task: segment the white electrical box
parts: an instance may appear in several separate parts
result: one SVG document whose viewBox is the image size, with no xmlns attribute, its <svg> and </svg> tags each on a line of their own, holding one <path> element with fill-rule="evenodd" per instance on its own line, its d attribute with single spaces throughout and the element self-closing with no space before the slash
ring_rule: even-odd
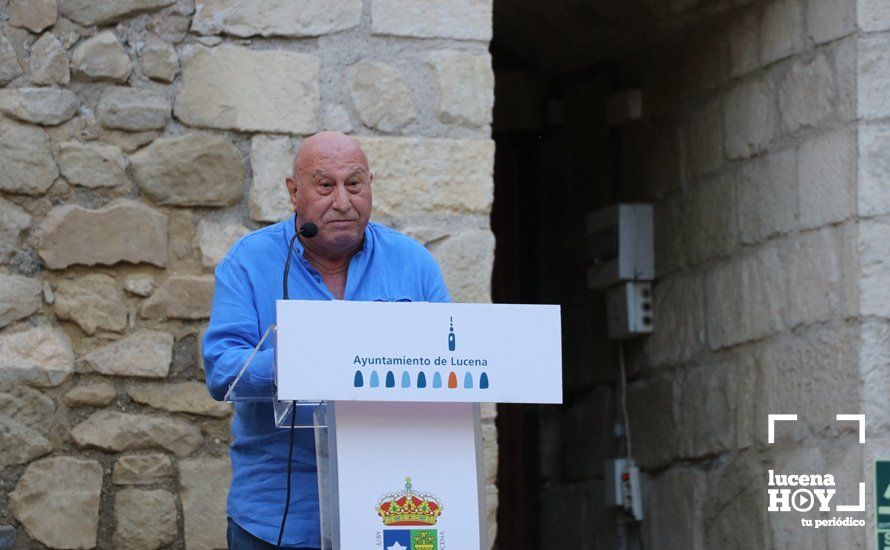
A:
<svg viewBox="0 0 890 550">
<path fill-rule="evenodd" d="M 652 281 L 654 277 L 653 208 L 651 204 L 635 203 L 620 203 L 588 214 L 586 222 L 586 255 L 589 263 L 587 273 L 587 284 L 589 288 L 602 289 L 626 281 Z"/>
<path fill-rule="evenodd" d="M 609 337 L 613 339 L 624 339 L 651 334 L 653 330 L 653 312 L 651 282 L 624 282 L 607 289 L 606 293 L 607 319 L 607 332 Z"/>
<path fill-rule="evenodd" d="M 619 458 L 605 461 L 605 489 L 606 505 L 621 508 L 625 515 L 632 521 L 642 521 L 644 517 L 639 469 L 631 458 Z"/>
</svg>

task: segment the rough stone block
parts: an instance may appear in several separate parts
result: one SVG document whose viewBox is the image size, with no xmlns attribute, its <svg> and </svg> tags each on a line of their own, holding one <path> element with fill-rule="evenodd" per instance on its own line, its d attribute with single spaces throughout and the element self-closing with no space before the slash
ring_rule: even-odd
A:
<svg viewBox="0 0 890 550">
<path fill-rule="evenodd" d="M 777 248 L 773 246 L 764 246 L 753 252 L 732 259 L 711 269 L 706 276 L 705 284 L 706 308 L 706 322 L 708 329 L 708 341 L 712 350 L 764 337 L 778 330 L 783 326 L 785 315 L 785 270 Z"/>
<path fill-rule="evenodd" d="M 114 544 L 116 548 L 153 550 L 167 545 L 173 542 L 177 534 L 177 512 L 174 497 L 169 491 L 161 489 L 150 490 L 131 488 L 119 490 L 114 499 L 115 523 Z"/>
<path fill-rule="evenodd" d="M 143 297 L 149 296 L 154 291 L 154 280 L 152 276 L 147 274 L 134 274 L 136 275 L 127 276 L 124 281 L 124 290 L 132 294 Z"/>
<path fill-rule="evenodd" d="M 202 264 L 209 268 L 215 267 L 225 256 L 233 245 L 242 237 L 251 231 L 239 223 L 233 221 L 223 222 L 212 221 L 205 218 L 199 221 L 196 236 L 196 243 L 201 252 Z"/>
<path fill-rule="evenodd" d="M 660 376 L 653 379 L 631 385 L 628 389 L 627 403 L 630 427 L 634 443 L 633 450 L 636 461 L 642 468 L 652 468 L 666 464 L 675 458 L 679 451 L 679 444 L 677 428 L 677 420 L 675 416 L 676 398 L 673 379 L 667 376 Z"/>
<path fill-rule="evenodd" d="M 18 59 L 16 52 L 13 46 L 4 34 L 0 32 L 0 84 L 5 85 L 22 75 L 23 71 Z"/>
<path fill-rule="evenodd" d="M 194 275 L 172 275 L 144 302 L 141 311 L 141 317 L 152 319 L 156 318 L 201 319 L 209 317 L 213 293 L 214 276 Z"/>
<path fill-rule="evenodd" d="M 837 39 L 855 32 L 856 28 L 856 2 L 839 2 L 835 0 L 809 0 L 807 7 L 807 26 L 809 37 L 817 44 L 822 44 Z"/>
<path fill-rule="evenodd" d="M 54 387 L 65 381 L 74 372 L 74 354 L 69 340 L 65 333 L 56 328 L 37 326 L 14 331 L 8 330 L 0 335 L 0 382 L 11 383 L 25 383 L 41 387 Z"/>
<path fill-rule="evenodd" d="M 686 213 L 689 207 L 688 202 L 677 193 L 668 198 L 655 204 L 654 213 L 655 267 L 657 277 L 661 277 L 678 269 L 686 260 L 686 241 L 685 236 L 688 231 L 688 217 Z"/>
<path fill-rule="evenodd" d="M 366 126 L 389 133 L 396 133 L 415 119 L 415 111 L 410 91 L 396 68 L 379 62 L 361 61 L 347 69 L 347 79 L 349 84 L 352 102 Z"/>
<path fill-rule="evenodd" d="M 103 406 L 112 402 L 116 397 L 116 393 L 114 388 L 111 384 L 104 382 L 96 382 L 92 383 L 82 383 L 69 390 L 64 396 L 63 400 L 68 407 L 85 406 Z"/>
<path fill-rule="evenodd" d="M 167 217 L 147 206 L 131 200 L 117 200 L 100 209 L 90 210 L 74 205 L 65 205 L 52 209 L 42 223 L 38 252 L 49 269 L 61 269 L 75 264 L 88 265 L 112 265 L 122 261 L 133 263 L 145 262 L 161 267 L 166 266 L 167 246 Z M 94 246 L 101 241 L 102 246 Z"/>
<path fill-rule="evenodd" d="M 192 32 L 204 35 L 215 34 L 226 34 L 243 37 L 254 36 L 272 36 L 299 37 L 318 36 L 359 26 L 362 9 L 362 0 L 309 0 L 298 3 L 288 2 L 245 2 L 237 0 L 197 0 L 192 28 Z"/>
<path fill-rule="evenodd" d="M 252 139 L 250 156 L 253 176 L 248 197 L 248 205 L 250 216 L 253 220 L 264 222 L 275 222 L 283 220 L 293 214 L 293 209 L 284 180 L 291 175 L 297 145 L 288 138 L 257 135 Z"/>
<path fill-rule="evenodd" d="M 127 394 L 136 402 L 170 412 L 177 412 L 221 418 L 229 416 L 233 408 L 227 403 L 213 400 L 209 395 L 206 384 L 195 381 L 187 382 L 156 384 L 147 383 L 128 387 Z"/>
<path fill-rule="evenodd" d="M 45 33 L 31 46 L 29 62 L 31 82 L 38 85 L 64 85 L 69 83 L 70 79 L 69 61 L 66 53 L 62 45 L 52 33 Z"/>
<path fill-rule="evenodd" d="M 51 126 L 58 125 L 72 118 L 77 113 L 80 103 L 72 91 L 54 88 L 20 88 L 14 89 L 0 90 L 0 112 L 20 120 L 37 124 Z"/>
<path fill-rule="evenodd" d="M 802 324 L 809 324 L 826 321 L 830 318 L 832 311 L 834 286 L 839 284 L 840 276 L 840 263 L 839 243 L 830 227 L 819 230 L 806 232 L 800 234 L 791 251 L 789 266 L 790 292 L 789 325 L 793 327 Z"/>
<path fill-rule="evenodd" d="M 490 140 L 467 140 L 445 139 L 360 137 L 356 139 L 367 155 L 374 177 L 375 214 L 393 218 L 407 217 L 445 211 L 488 215 L 493 199 L 493 165 L 494 143 Z"/>
<path fill-rule="evenodd" d="M 121 456 L 115 463 L 112 478 L 113 483 L 119 485 L 149 485 L 160 483 L 174 475 L 174 470 L 171 460 L 167 455 L 159 453 L 151 453 L 147 454 L 134 454 Z"/>
<path fill-rule="evenodd" d="M 709 259 L 728 255 L 734 247 L 738 231 L 737 226 L 733 179 L 726 176 L 719 176 L 693 187 L 689 193 L 689 226 L 686 235 L 686 245 L 690 264 L 694 265 Z"/>
<path fill-rule="evenodd" d="M 42 283 L 40 279 L 13 274 L 0 273 L 0 328 L 18 320 L 26 318 L 35 313 L 42 305 Z"/>
<path fill-rule="evenodd" d="M 428 38 L 448 38 L 489 42 L 492 38 L 492 0 L 376 0 L 371 7 L 372 32 L 376 34 Z"/>
<path fill-rule="evenodd" d="M 319 80 L 320 62 L 318 56 L 280 50 L 256 51 L 241 47 L 224 45 L 211 49 L 200 47 L 191 52 L 184 63 L 182 88 L 175 102 L 175 116 L 187 125 L 240 130 L 309 134 L 318 130 L 317 113 L 320 103 Z"/>
<path fill-rule="evenodd" d="M 859 144 L 858 165 L 858 215 L 865 217 L 878 216 L 890 213 L 890 189 L 886 182 L 890 180 L 890 125 L 882 124 L 864 124 L 859 126 L 858 139 Z"/>
<path fill-rule="evenodd" d="M 141 51 L 142 67 L 143 73 L 151 79 L 163 82 L 172 82 L 179 72 L 179 61 L 178 56 L 174 48 L 168 43 L 158 39 L 149 39 Z"/>
<path fill-rule="evenodd" d="M 493 233 L 488 230 L 471 230 L 452 236 L 436 247 L 433 252 L 441 267 L 446 284 L 451 294 L 452 302 L 483 303 L 491 301 L 491 286 L 490 275 L 493 264 L 495 239 Z"/>
<path fill-rule="evenodd" d="M 226 206 L 238 203 L 242 197 L 245 168 L 239 152 L 231 141 L 225 136 L 206 134 L 187 134 L 182 136 L 158 139 L 131 157 L 134 177 L 145 194 L 158 204 L 180 206 Z"/>
<path fill-rule="evenodd" d="M 763 64 L 768 64 L 791 56 L 803 50 L 804 46 L 803 38 L 805 30 L 803 15 L 803 7 L 800 0 L 778 0 L 765 5 L 761 23 L 761 52 Z"/>
<path fill-rule="evenodd" d="M 11 465 L 25 464 L 49 453 L 53 450 L 53 446 L 42 434 L 20 422 L 11 419 L 0 415 L 0 437 L 4 443 L 0 448 L 0 467 L 4 468 Z"/>
<path fill-rule="evenodd" d="M 148 130 L 163 129 L 170 117 L 171 107 L 167 98 L 163 95 L 148 89 L 134 89 L 122 87 L 108 87 L 99 98 L 97 109 L 97 118 L 101 125 L 107 128 L 138 132 Z"/>
<path fill-rule="evenodd" d="M 682 549 L 691 550 L 704 550 L 704 511 L 702 505 L 705 496 L 706 482 L 704 473 L 691 469 L 671 469 L 650 479 L 644 486 L 645 509 L 647 516 L 644 524 L 649 540 L 647 547 L 656 550 Z"/>
<path fill-rule="evenodd" d="M 102 478 L 102 466 L 98 461 L 71 457 L 52 457 L 37 461 L 29 465 L 9 496 L 9 508 L 31 537 L 51 548 L 92 548 L 96 546 Z"/>
<path fill-rule="evenodd" d="M 723 137 L 722 118 L 719 102 L 715 100 L 707 103 L 691 114 L 689 122 L 690 157 L 691 171 L 695 176 L 702 176 L 711 173 L 720 168 L 723 162 Z"/>
<path fill-rule="evenodd" d="M 231 469 L 228 456 L 217 458 L 206 457 L 187 459 L 179 462 L 179 467 L 184 525 L 185 543 L 187 548 L 226 548 L 226 498 L 231 478 Z"/>
<path fill-rule="evenodd" d="M 755 243 L 789 232 L 795 227 L 798 209 L 797 177 L 795 151 L 789 150 L 750 160 L 740 168 L 736 176 L 737 199 L 740 235 L 742 242 Z"/>
<path fill-rule="evenodd" d="M 84 354 L 80 359 L 78 364 L 79 368 L 106 375 L 151 378 L 163 378 L 167 376 L 172 361 L 174 338 L 171 333 L 147 329 L 139 329 L 129 335 Z"/>
<path fill-rule="evenodd" d="M 58 16 L 58 9 L 56 0 L 11 0 L 8 10 L 9 20 L 9 24 L 15 27 L 25 28 L 34 33 L 39 33 L 45 29 L 55 24 Z"/>
<path fill-rule="evenodd" d="M 788 334 L 766 341 L 759 355 L 761 368 L 760 384 L 754 395 L 756 399 L 754 422 L 756 426 L 766 426 L 767 414 L 794 413 L 799 414 L 797 422 L 785 423 L 775 433 L 776 444 L 801 443 L 816 436 L 829 437 L 855 428 L 836 421 L 835 416 L 840 411 L 849 410 L 850 403 L 859 402 L 861 384 L 857 349 L 860 345 L 857 329 L 851 326 L 823 325 L 798 333 Z M 766 443 L 767 432 L 762 428 L 754 432 L 759 443 Z"/>
<path fill-rule="evenodd" d="M 776 116 L 771 83 L 762 79 L 757 79 L 739 84 L 728 92 L 724 99 L 724 125 L 726 154 L 734 159 L 750 156 L 766 148 L 775 135 L 776 127 Z"/>
<path fill-rule="evenodd" d="M 882 0 L 859 0 L 856 4 L 856 9 L 859 28 L 865 32 L 880 32 L 890 30 L 890 6 Z"/>
<path fill-rule="evenodd" d="M 834 106 L 837 102 L 837 91 L 836 78 L 832 64 L 826 55 L 818 54 L 811 59 L 796 59 L 780 84 L 778 92 L 779 106 L 784 130 L 791 134 L 801 128 L 818 126 L 831 118 L 834 113 Z"/>
<path fill-rule="evenodd" d="M 125 184 L 127 180 L 126 170 L 127 161 L 119 147 L 94 143 L 84 143 L 73 141 L 60 143 L 57 158 L 61 174 L 69 183 L 91 188 L 114 187 Z"/>
<path fill-rule="evenodd" d="M 1 198 L 0 199 L 0 262 L 4 262 L 8 257 L 11 251 L 16 248 L 19 244 L 21 237 L 30 226 L 32 219 L 30 215 L 16 204 Z"/>
<path fill-rule="evenodd" d="M 800 212 L 800 223 L 802 228 L 811 228 L 842 221 L 855 215 L 857 179 L 857 131 L 842 129 L 813 138 L 801 145 L 798 154 L 798 196 Z"/>
<path fill-rule="evenodd" d="M 22 236 L 30 226 L 31 222 L 31 217 L 22 209 L 16 205 L 4 199 L 0 198 L 0 263 L 5 262 L 14 249 L 18 247 Z"/>
<path fill-rule="evenodd" d="M 861 333 L 861 351 L 860 370 L 863 374 L 862 399 L 862 410 L 869 411 L 867 419 L 868 424 L 867 429 L 872 433 L 885 433 L 890 426 L 890 412 L 882 404 L 886 399 L 884 390 L 890 382 L 890 324 L 884 319 L 871 319 L 863 322 Z"/>
<path fill-rule="evenodd" d="M 860 301 L 860 315 L 872 315 L 885 318 L 889 316 L 890 308 L 890 260 L 887 256 L 887 244 L 890 240 L 890 224 L 876 221 L 862 221 L 859 225 L 858 247 L 861 275 L 859 283 Z"/>
<path fill-rule="evenodd" d="M 437 51 L 427 55 L 427 60 L 435 73 L 438 89 L 437 118 L 447 124 L 459 124 L 473 126 L 481 126 L 491 124 L 494 101 L 494 75 L 491 65 L 491 58 L 489 54 L 477 55 L 461 51 Z"/>
<path fill-rule="evenodd" d="M 0 117 L 0 165 L 4 166 L 0 174 L 0 191 L 33 195 L 43 194 L 51 186 L 60 173 L 53 158 L 51 146 L 46 132 L 40 128 Z"/>
<path fill-rule="evenodd" d="M 760 458 L 751 454 L 743 454 L 732 457 L 723 466 L 708 473 L 706 496 L 702 505 L 704 512 L 704 548 L 746 549 L 753 548 L 770 548 L 768 541 L 769 522 L 764 490 L 764 469 Z"/>
<path fill-rule="evenodd" d="M 686 362 L 704 347 L 705 341 L 703 286 L 701 278 L 694 275 L 680 275 L 660 279 L 653 290 L 653 303 L 654 325 L 658 329 L 647 339 L 646 348 L 649 361 L 653 367 Z"/>
<path fill-rule="evenodd" d="M 863 119 L 878 119 L 890 116 L 890 104 L 886 99 L 886 91 L 890 85 L 890 35 L 881 34 L 879 35 L 866 35 L 858 38 L 858 69 L 856 73 L 858 94 L 858 116 Z"/>
<path fill-rule="evenodd" d="M 680 385 L 679 430 L 681 451 L 684 456 L 697 457 L 730 451 L 750 445 L 753 440 L 753 420 L 754 409 L 751 397 L 756 388 L 756 372 L 751 361 L 742 354 L 737 357 L 727 356 L 718 361 L 689 369 L 684 380 Z"/>
<path fill-rule="evenodd" d="M 108 410 L 101 410 L 94 413 L 72 429 L 71 434 L 76 444 L 82 448 L 97 448 L 102 450 L 118 452 L 128 450 L 155 448 L 161 448 L 180 456 L 186 456 L 195 450 L 201 443 L 202 439 L 200 429 L 191 422 L 177 418 L 162 416 L 124 413 Z"/>
<path fill-rule="evenodd" d="M 66 18 L 85 26 L 96 25 L 102 25 L 118 21 L 142 13 L 154 11 L 173 4 L 176 0 L 117 0 L 113 2 L 107 2 L 103 0 L 60 0 L 59 6 L 61 15 Z"/>
<path fill-rule="evenodd" d="M 123 293 L 114 278 L 102 273 L 90 273 L 81 277 L 60 279 L 55 286 L 55 299 L 54 306 L 56 315 L 61 319 L 74 321 L 85 333 L 92 335 L 99 329 L 122 332 L 127 324 L 127 309 Z"/>
<path fill-rule="evenodd" d="M 112 31 L 104 31 L 86 40 L 75 49 L 71 61 L 72 69 L 75 77 L 87 80 L 107 80 L 120 83 L 125 83 L 129 77 L 132 70 L 132 62 L 115 35 Z"/>
<path fill-rule="evenodd" d="M 44 436 L 49 436 L 53 428 L 53 422 L 48 420 L 52 419 L 57 409 L 54 399 L 38 390 L 22 385 L 16 385 L 9 387 L 5 387 L 5 392 L 0 393 L 0 416 L 21 424 Z"/>
</svg>

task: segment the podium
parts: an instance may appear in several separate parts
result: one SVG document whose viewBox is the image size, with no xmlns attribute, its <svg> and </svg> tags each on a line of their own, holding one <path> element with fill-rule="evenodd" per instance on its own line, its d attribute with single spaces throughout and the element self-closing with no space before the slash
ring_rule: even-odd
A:
<svg viewBox="0 0 890 550">
<path fill-rule="evenodd" d="M 275 381 L 264 385 L 250 383 L 251 355 L 225 395 L 228 401 L 273 400 L 277 427 L 315 430 L 323 550 L 366 548 L 389 550 L 488 550 L 480 412 L 482 402 L 562 403 L 560 307 L 532 305 L 279 300 L 277 304 L 277 325 L 268 329 L 256 349 L 275 343 Z"/>
</svg>

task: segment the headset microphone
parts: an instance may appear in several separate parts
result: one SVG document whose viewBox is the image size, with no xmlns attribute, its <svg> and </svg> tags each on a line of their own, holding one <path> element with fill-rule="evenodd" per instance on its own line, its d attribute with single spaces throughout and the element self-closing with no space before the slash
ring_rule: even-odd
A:
<svg viewBox="0 0 890 550">
<path fill-rule="evenodd" d="M 308 222 L 302 225 L 298 233 L 306 238 L 312 238 L 316 236 L 318 232 L 318 229 L 317 225 L 311 222 Z"/>
<path fill-rule="evenodd" d="M 287 465 L 287 484 L 285 505 L 278 536 L 277 548 L 281 548 L 282 541 L 290 504 L 292 460 L 294 441 L 296 410 L 297 402 L 293 400 L 292 404 L 289 446 L 289 451 Z M 288 291 L 287 282 L 290 265 L 290 261 L 294 244 L 298 236 L 301 235 L 305 238 L 314 238 L 318 233 L 318 229 L 317 225 L 311 222 L 306 222 L 295 233 L 290 241 L 284 269 L 283 280 L 283 299 L 288 300 Z M 294 225 L 296 230 L 296 218 L 295 216 Z"/>
<path fill-rule="evenodd" d="M 283 293 L 283 299 L 289 299 L 287 282 L 290 265 L 290 261 L 293 250 L 294 244 L 298 236 L 301 235 L 305 238 L 314 238 L 318 233 L 318 229 L 317 225 L 311 222 L 308 222 L 303 224 L 290 240 L 284 268 L 283 281 L 282 285 Z M 294 224 L 296 230 L 296 218 Z"/>
</svg>

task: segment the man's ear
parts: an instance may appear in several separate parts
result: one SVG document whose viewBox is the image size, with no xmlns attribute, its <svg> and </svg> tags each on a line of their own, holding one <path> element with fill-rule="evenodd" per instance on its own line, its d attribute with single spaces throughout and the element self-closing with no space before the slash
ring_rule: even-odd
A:
<svg viewBox="0 0 890 550">
<path fill-rule="evenodd" d="M 286 177 L 286 186 L 288 191 L 289 197 L 291 201 L 293 210 L 296 211 L 297 203 L 297 183 L 295 177 Z"/>
</svg>

